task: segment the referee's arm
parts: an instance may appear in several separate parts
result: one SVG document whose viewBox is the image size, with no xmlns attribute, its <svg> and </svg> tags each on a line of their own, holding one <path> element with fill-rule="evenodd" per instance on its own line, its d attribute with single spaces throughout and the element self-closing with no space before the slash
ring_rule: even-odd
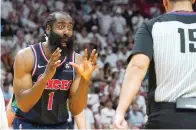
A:
<svg viewBox="0 0 196 130">
<path fill-rule="evenodd" d="M 125 73 L 124 80 L 122 86 L 119 103 L 117 108 L 116 115 L 119 115 L 124 116 L 135 95 L 137 94 L 141 85 L 142 80 L 143 80 L 148 68 L 153 55 L 153 42 L 151 34 L 146 24 L 143 24 L 138 30 L 136 34 L 134 47 L 130 56 L 128 59 L 129 63 Z M 131 58 L 131 62 L 130 60 Z"/>
</svg>

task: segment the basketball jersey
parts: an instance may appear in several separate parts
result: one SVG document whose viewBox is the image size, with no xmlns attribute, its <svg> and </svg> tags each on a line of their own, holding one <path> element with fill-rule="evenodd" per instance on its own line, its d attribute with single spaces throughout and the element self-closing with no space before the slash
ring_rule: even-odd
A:
<svg viewBox="0 0 196 130">
<path fill-rule="evenodd" d="M 149 72 L 149 92 L 148 94 L 149 102 L 175 102 L 177 98 L 182 97 L 196 97 L 196 12 L 178 12 L 172 12 L 164 14 L 145 23 L 139 28 L 136 34 L 135 39 L 135 44 L 131 55 L 138 54 L 136 53 L 141 53 L 149 57 L 150 61 Z"/>
<path fill-rule="evenodd" d="M 55 73 L 52 79 L 49 80 L 38 102 L 26 113 L 22 112 L 17 105 L 16 101 L 14 99 L 12 105 L 15 112 L 17 116 L 24 118 L 31 122 L 39 124 L 49 124 L 49 125 L 62 123 L 66 122 L 69 117 L 67 105 L 67 100 L 69 95 L 69 91 L 73 81 L 74 81 L 75 77 L 75 71 L 73 67 L 68 63 L 71 62 L 75 62 L 75 52 L 73 51 L 71 55 L 66 57 L 57 68 Z M 44 72 L 46 68 L 48 61 L 44 52 L 43 49 L 42 43 L 37 43 L 39 44 L 32 45 L 31 48 L 34 54 L 35 59 L 34 62 L 34 67 L 32 71 L 32 80 L 33 84 L 38 81 Z"/>
<path fill-rule="evenodd" d="M 159 102 L 164 101 L 175 102 L 177 98 L 182 97 L 186 98 L 187 97 L 196 97 L 196 13 L 171 12 L 167 14 L 161 18 L 163 21 L 156 22 L 153 26 L 152 30 L 152 34 L 154 45 L 153 44 L 154 50 L 154 58 L 156 75 L 156 79 L 157 87 L 155 91 L 155 101 Z"/>
</svg>

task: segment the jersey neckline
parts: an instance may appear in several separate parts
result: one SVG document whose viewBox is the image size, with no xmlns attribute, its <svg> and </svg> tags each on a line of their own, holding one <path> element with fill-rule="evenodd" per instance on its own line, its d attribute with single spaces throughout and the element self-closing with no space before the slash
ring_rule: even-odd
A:
<svg viewBox="0 0 196 130">
<path fill-rule="evenodd" d="M 178 14 L 181 15 L 179 14 L 186 15 L 196 15 L 196 12 L 192 11 L 188 11 L 181 10 L 177 11 L 172 11 L 167 13 L 170 14 Z"/>
</svg>

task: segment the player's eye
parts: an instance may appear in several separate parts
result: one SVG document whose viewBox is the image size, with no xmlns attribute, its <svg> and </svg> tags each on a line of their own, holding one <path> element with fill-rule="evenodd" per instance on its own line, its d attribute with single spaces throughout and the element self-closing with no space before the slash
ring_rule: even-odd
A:
<svg viewBox="0 0 196 130">
<path fill-rule="evenodd" d="M 66 28 L 69 30 L 72 30 L 73 27 L 70 25 Z"/>
<path fill-rule="evenodd" d="M 63 29 L 65 27 L 62 25 L 58 25 L 59 30 L 60 29 Z"/>
</svg>

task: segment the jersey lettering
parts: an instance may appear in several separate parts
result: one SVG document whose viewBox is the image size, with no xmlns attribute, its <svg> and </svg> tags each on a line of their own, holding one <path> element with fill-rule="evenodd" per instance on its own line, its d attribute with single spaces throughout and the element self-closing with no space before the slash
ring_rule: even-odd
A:
<svg viewBox="0 0 196 130">
<path fill-rule="evenodd" d="M 196 52 L 196 47 L 194 46 L 195 44 L 193 43 L 196 43 L 196 29 L 188 29 L 187 33 L 188 32 L 189 39 L 188 43 L 189 41 L 188 45 L 189 43 L 189 52 Z M 178 32 L 180 35 L 181 48 L 181 52 L 184 53 L 185 53 L 185 47 L 186 43 L 184 42 L 186 42 L 185 37 L 185 29 L 181 28 L 178 28 Z"/>
<path fill-rule="evenodd" d="M 52 79 L 48 80 L 48 81 L 47 85 L 45 89 L 48 90 L 63 90 L 64 91 L 69 89 L 73 81 L 71 80 L 63 80 L 55 79 Z M 41 77 L 42 75 L 39 76 L 37 82 Z"/>
</svg>

